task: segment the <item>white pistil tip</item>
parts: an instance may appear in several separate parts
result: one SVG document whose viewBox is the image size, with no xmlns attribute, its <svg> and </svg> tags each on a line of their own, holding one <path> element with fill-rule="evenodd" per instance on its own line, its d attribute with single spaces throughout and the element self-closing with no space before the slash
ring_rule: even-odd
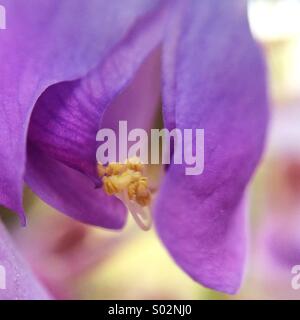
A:
<svg viewBox="0 0 300 320">
<path fill-rule="evenodd" d="M 150 230 L 152 225 L 152 218 L 150 210 L 148 206 L 143 207 L 138 204 L 135 202 L 130 200 L 126 192 L 124 192 L 120 194 L 116 194 L 116 197 L 120 199 L 126 207 L 133 217 L 138 226 L 143 230 L 146 231 Z"/>
</svg>

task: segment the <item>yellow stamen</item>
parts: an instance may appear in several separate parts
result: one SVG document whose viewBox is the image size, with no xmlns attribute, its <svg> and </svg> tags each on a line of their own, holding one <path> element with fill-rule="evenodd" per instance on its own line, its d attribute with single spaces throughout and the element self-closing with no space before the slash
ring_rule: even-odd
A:
<svg viewBox="0 0 300 320">
<path fill-rule="evenodd" d="M 151 226 L 151 216 L 149 208 L 151 201 L 151 193 L 148 184 L 147 177 L 143 176 L 144 166 L 138 159 L 134 158 L 135 159 L 129 159 L 124 163 L 111 163 L 104 167 L 101 163 L 98 163 L 97 169 L 99 177 L 102 178 L 103 188 L 108 195 L 114 195 L 121 200 L 133 216 L 138 225 L 144 230 L 149 230 Z"/>
</svg>

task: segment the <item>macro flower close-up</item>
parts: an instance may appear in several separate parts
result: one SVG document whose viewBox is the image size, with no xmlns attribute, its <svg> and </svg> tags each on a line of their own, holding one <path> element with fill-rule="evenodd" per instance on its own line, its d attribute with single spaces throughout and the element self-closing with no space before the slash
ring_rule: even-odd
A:
<svg viewBox="0 0 300 320">
<path fill-rule="evenodd" d="M 297 278 L 291 288 L 292 269 L 300 258 L 300 242 L 294 237 L 298 225 L 297 176 L 299 169 L 299 156 L 297 142 L 290 142 L 299 130 L 296 124 L 292 127 L 291 109 L 299 116 L 300 89 L 291 70 L 300 70 L 296 57 L 300 47 L 300 31 L 293 25 L 282 34 L 274 28 L 270 36 L 260 21 L 268 10 L 270 25 L 273 18 L 283 19 L 288 10 L 295 12 L 300 8 L 299 1 L 285 0 L 86 0 L 0 0 L 0 7 L 0 235 L 0 299 L 8 300 L 107 299 L 192 299 L 297 298 Z M 272 285 L 283 289 L 282 295 L 272 297 Z M 287 130 L 286 139 L 281 139 L 285 118 Z M 274 271 L 274 280 L 265 271 L 268 266 Z M 286 269 L 278 267 L 287 258 Z M 300 270 L 294 267 L 295 277 Z"/>
</svg>

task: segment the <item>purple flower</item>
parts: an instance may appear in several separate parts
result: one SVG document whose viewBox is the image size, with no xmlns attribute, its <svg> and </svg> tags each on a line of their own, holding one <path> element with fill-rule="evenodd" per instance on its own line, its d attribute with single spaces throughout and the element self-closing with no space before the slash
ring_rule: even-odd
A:
<svg viewBox="0 0 300 320">
<path fill-rule="evenodd" d="M 210 288 L 233 294 L 240 286 L 246 250 L 245 213 L 243 200 L 246 187 L 261 156 L 268 115 L 264 65 L 260 52 L 249 31 L 245 1 L 193 0 L 162 1 L 156 0 L 114 0 L 109 2 L 100 0 L 47 0 L 43 1 L 33 0 L 22 3 L 12 0 L 3 2 L 7 13 L 7 30 L 0 32 L 0 67 L 1 81 L 0 144 L 1 150 L 0 203 L 18 213 L 24 222 L 25 216 L 22 205 L 22 190 L 24 180 L 43 200 L 64 213 L 83 222 L 109 228 L 118 229 L 124 225 L 126 218 L 126 208 L 116 197 L 108 197 L 102 188 L 97 188 L 96 133 L 101 127 L 114 127 L 119 120 L 127 120 L 131 128 L 148 128 L 156 112 L 160 94 L 163 98 L 163 112 L 164 126 L 169 129 L 205 128 L 205 170 L 200 176 L 186 176 L 183 166 L 173 165 L 168 166 L 153 209 L 154 220 L 159 235 L 175 261 L 197 281 Z"/>
</svg>

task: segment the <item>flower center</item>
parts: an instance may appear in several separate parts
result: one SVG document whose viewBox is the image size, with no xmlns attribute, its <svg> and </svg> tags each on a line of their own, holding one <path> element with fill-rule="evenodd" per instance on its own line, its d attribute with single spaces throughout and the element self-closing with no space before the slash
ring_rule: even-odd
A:
<svg viewBox="0 0 300 320">
<path fill-rule="evenodd" d="M 123 163 L 112 162 L 105 166 L 100 163 L 97 166 L 98 175 L 102 180 L 104 190 L 109 196 L 113 195 L 122 201 L 132 215 L 138 225 L 144 230 L 149 230 L 152 224 L 151 213 L 149 207 L 151 200 L 151 193 L 148 184 L 148 179 L 144 175 L 145 168 L 138 158 L 132 158 Z"/>
</svg>

